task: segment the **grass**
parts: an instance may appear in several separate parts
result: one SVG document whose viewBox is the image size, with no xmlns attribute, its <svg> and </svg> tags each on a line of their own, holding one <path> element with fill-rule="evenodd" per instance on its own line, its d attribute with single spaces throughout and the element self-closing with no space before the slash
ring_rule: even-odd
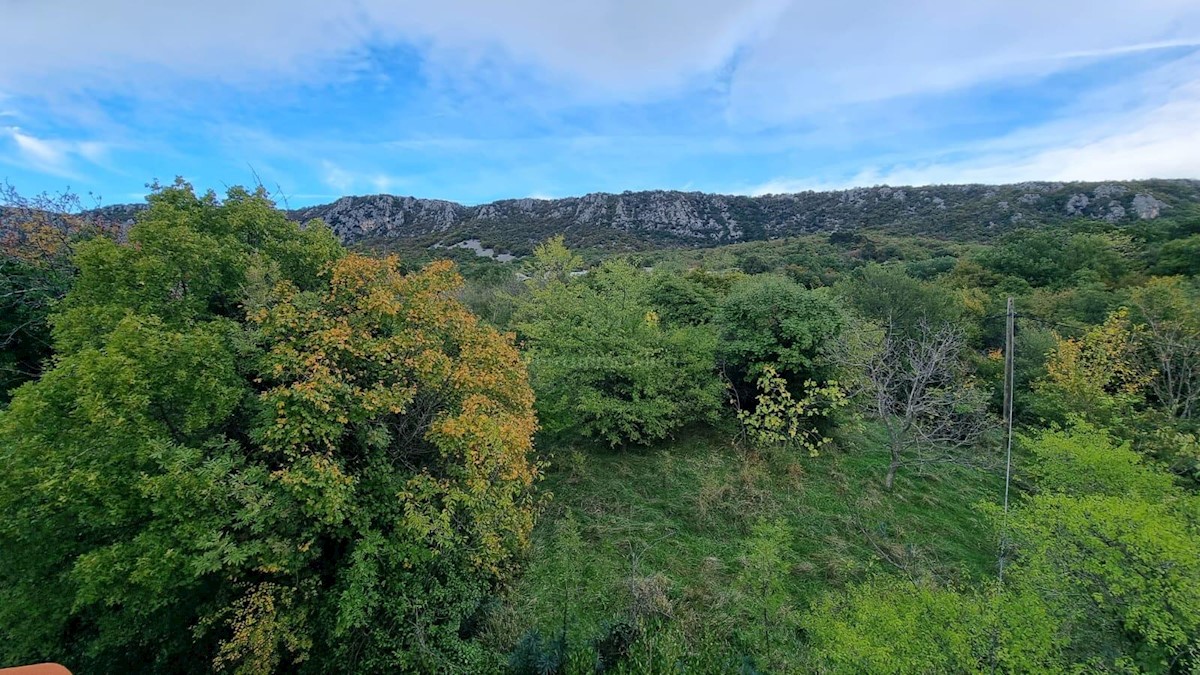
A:
<svg viewBox="0 0 1200 675">
<path fill-rule="evenodd" d="M 996 535 L 974 505 L 999 500 L 1003 486 L 998 473 L 944 464 L 923 475 L 901 472 L 891 493 L 881 487 L 887 461 L 877 430 L 869 427 L 816 458 L 755 454 L 736 447 L 720 432 L 699 432 L 653 448 L 640 450 L 560 449 L 542 488 L 554 494 L 537 527 L 525 571 L 508 592 L 503 606 L 492 614 L 485 639 L 506 652 L 531 628 L 549 634 L 565 627 L 570 644 L 586 644 L 621 619 L 670 629 L 689 642 L 701 636 L 723 642 L 734 652 L 754 651 L 743 637 L 753 631 L 746 624 L 755 613 L 735 587 L 755 524 L 765 521 L 784 523 L 788 533 L 783 582 L 791 606 L 800 612 L 821 594 L 881 572 L 933 578 L 951 584 L 994 573 Z M 802 652 L 801 633 L 787 645 L 794 656 Z"/>
</svg>

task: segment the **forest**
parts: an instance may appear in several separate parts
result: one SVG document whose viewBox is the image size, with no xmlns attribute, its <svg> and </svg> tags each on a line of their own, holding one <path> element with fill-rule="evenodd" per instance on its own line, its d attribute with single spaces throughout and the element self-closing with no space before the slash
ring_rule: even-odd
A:
<svg viewBox="0 0 1200 675">
<path fill-rule="evenodd" d="M 1153 220 L 1062 219 L 985 239 L 849 229 L 712 247 L 572 250 L 560 233 L 511 263 L 444 248 L 395 253 L 341 241 L 321 222 L 294 223 L 262 187 L 202 193 L 180 180 L 154 187 L 128 230 L 94 219 L 72 194 L 25 196 L 5 187 L 0 255 L 0 667 L 55 660 L 78 673 L 377 673 L 1200 673 L 1200 207 L 1180 203 Z"/>
</svg>

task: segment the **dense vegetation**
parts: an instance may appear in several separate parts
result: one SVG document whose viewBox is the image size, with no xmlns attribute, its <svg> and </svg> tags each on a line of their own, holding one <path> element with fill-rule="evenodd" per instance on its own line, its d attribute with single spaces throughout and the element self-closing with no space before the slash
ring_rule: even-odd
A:
<svg viewBox="0 0 1200 675">
<path fill-rule="evenodd" d="M 352 254 L 322 224 L 289 222 L 259 190 L 200 195 L 182 183 L 155 190 L 127 236 L 77 225 L 64 214 L 12 224 L 2 263 L 8 372 L 0 420 L 0 666 L 52 658 L 85 672 L 295 671 L 584 673 L 589 672 L 1197 672 L 1200 660 L 1200 212 L 1181 207 L 1151 222 L 1080 219 L 1015 229 L 988 242 L 844 231 L 717 247 L 581 257 L 553 237 L 516 263 L 501 264 L 461 251 L 436 251 L 458 263 Z M 1012 482 L 1006 489 L 1003 393 L 1004 306 L 1010 296 L 1017 305 Z"/>
</svg>

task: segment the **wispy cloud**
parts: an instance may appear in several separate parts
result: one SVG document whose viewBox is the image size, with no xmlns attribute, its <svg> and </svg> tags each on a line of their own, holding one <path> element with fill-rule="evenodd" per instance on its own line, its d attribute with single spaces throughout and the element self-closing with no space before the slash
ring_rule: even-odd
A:
<svg viewBox="0 0 1200 675">
<path fill-rule="evenodd" d="M 1103 48 L 1061 53 L 1048 58 L 1067 59 L 1085 59 L 1125 55 L 1156 51 L 1167 49 L 1192 48 L 1200 47 L 1200 38 L 1164 40 L 1137 44 L 1121 45 Z"/>
<path fill-rule="evenodd" d="M 1184 48 L 1200 43 L 1200 12 L 1194 3 L 1177 0 L 1152 0 L 1135 14 L 1121 0 L 1069 0 L 960 3 L 952 0 L 930 0 L 917 5 L 860 0 L 832 4 L 794 3 L 767 38 L 749 47 L 730 76 L 730 116 L 745 124 L 778 124 L 806 116 L 829 113 L 847 104 L 950 91 L 1008 79 L 1040 77 L 1079 65 L 1078 61 L 1173 47 Z"/>
<path fill-rule="evenodd" d="M 603 91 L 607 95 L 621 97 L 674 88 L 695 75 L 721 67 L 748 40 L 766 28 L 789 4 L 788 0 L 750 0 L 736 4 L 717 0 L 662 0 L 644 3 L 531 0 L 497 3 L 486 0 L 449 0 L 432 4 L 418 0 L 359 0 L 350 4 L 310 0 L 265 0 L 249 3 L 234 0 L 146 5 L 138 0 L 113 0 L 101 6 L 85 0 L 7 5 L 6 38 L 0 45 L 0 87 L 26 92 L 66 86 L 74 89 L 158 87 L 174 78 L 218 79 L 230 83 L 254 83 L 317 77 L 334 80 L 349 72 L 370 70 L 374 50 L 402 44 L 420 45 L 429 76 L 459 81 L 479 70 L 529 66 L 547 82 L 579 85 L 576 93 Z M 48 35 L 53 35 L 56 49 L 44 49 Z"/>
<path fill-rule="evenodd" d="M 0 109 L 23 113 L 0 126 L 0 160 L 32 179 L 89 177 L 110 193 L 124 194 L 147 178 L 181 173 L 216 186 L 256 170 L 263 180 L 309 199 L 330 193 L 401 192 L 472 202 L 519 195 L 653 188 L 776 190 L 871 183 L 1197 175 L 1193 83 L 1200 68 L 1200 6 L 1193 0 L 1144 0 L 1136 12 L 1123 0 L 960 0 L 803 2 L 799 0 L 596 0 L 582 3 L 553 0 L 348 0 L 228 0 L 147 4 L 138 0 L 50 0 L 5 4 L 6 39 L 0 42 Z"/>
<path fill-rule="evenodd" d="M 1169 63 L 1140 77 L 1116 83 L 1087 94 L 1055 119 L 1042 121 L 1001 136 L 932 149 L 915 157 L 886 163 L 872 163 L 840 175 L 811 175 L 773 178 L 740 191 L 752 194 L 778 193 L 872 185 L 916 185 L 958 183 L 1008 183 L 1035 180 L 1122 180 L 1155 177 L 1167 178 L 1200 177 L 1200 55 Z"/>
<path fill-rule="evenodd" d="M 487 0 L 361 0 L 348 4 L 316 0 L 276 0 L 146 4 L 137 0 L 113 0 L 102 5 L 84 0 L 7 5 L 6 38 L 0 45 L 0 87 L 14 92 L 130 88 L 147 94 L 179 78 L 273 86 L 280 82 L 334 82 L 354 73 L 378 72 L 386 77 L 388 65 L 377 60 L 378 50 L 400 45 L 416 46 L 426 80 L 527 91 L 532 84 L 541 91 L 533 99 L 543 106 L 556 101 L 662 99 L 685 87 L 727 87 L 732 116 L 776 122 L 831 105 L 958 87 L 995 78 L 1051 72 L 1067 61 L 1200 45 L 1200 12 L 1191 0 L 1145 0 L 1135 13 L 1124 0 L 1025 0 L 970 2 L 928 0 L 917 6 L 871 0 L 819 3 L 790 0 L 657 0 L 649 2 L 526 0 L 498 3 Z M 47 36 L 54 35 L 55 49 L 44 49 Z"/>
<path fill-rule="evenodd" d="M 327 160 L 322 162 L 323 178 L 324 183 L 335 191 L 344 194 L 348 193 L 354 186 L 354 177 L 346 170 Z"/>
<path fill-rule="evenodd" d="M 340 194 L 349 194 L 366 190 L 377 193 L 388 193 L 410 182 L 402 177 L 390 175 L 384 172 L 358 171 L 349 170 L 329 160 L 322 160 L 320 164 L 324 184 Z"/>
<path fill-rule="evenodd" d="M 94 164 L 103 161 L 109 149 L 107 144 L 95 141 L 78 141 L 40 138 L 25 132 L 19 127 L 11 126 L 4 129 L 15 152 L 13 156 L 5 159 L 11 164 L 25 164 L 38 170 L 68 179 L 77 176 L 76 165 L 80 159 Z"/>
</svg>

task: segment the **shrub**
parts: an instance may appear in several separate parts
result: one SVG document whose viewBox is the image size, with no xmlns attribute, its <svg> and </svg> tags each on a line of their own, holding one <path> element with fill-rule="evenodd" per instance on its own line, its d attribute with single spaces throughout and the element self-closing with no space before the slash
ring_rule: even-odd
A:
<svg viewBox="0 0 1200 675">
<path fill-rule="evenodd" d="M 1011 514 L 1008 522 L 1019 557 L 1010 572 L 1054 604 L 1072 627 L 1072 641 L 1080 654 L 1108 655 L 1110 662 L 1135 654 L 1141 668 L 1155 672 L 1169 672 L 1173 661 L 1186 673 L 1189 660 L 1196 665 L 1200 624 L 1200 543 L 1195 532 L 1195 505 L 1177 499 L 1159 503 L 1128 496 L 1047 494 L 1034 497 Z"/>
<path fill-rule="evenodd" d="M 561 630 L 549 637 L 545 636 L 537 629 L 533 629 L 525 634 L 509 656 L 508 664 L 511 675 L 557 675 L 567 672 L 569 657 L 567 640 L 565 631 Z"/>
<path fill-rule="evenodd" d="M 1043 431 L 1032 437 L 1021 436 L 1022 444 L 1030 449 L 1037 460 L 1031 472 L 1040 490 L 1079 496 L 1094 494 L 1117 496 L 1129 495 L 1156 501 L 1174 493 L 1176 489 L 1170 475 L 1145 464 L 1141 455 L 1133 451 L 1128 442 L 1118 444 L 1105 432 L 1083 422 L 1078 422 L 1070 428 Z"/>
<path fill-rule="evenodd" d="M 813 671 L 832 673 L 902 673 L 1063 672 L 1056 620 L 1035 594 L 1017 590 L 961 591 L 890 577 L 882 577 L 818 599 L 802 622 L 808 632 Z"/>
<path fill-rule="evenodd" d="M 920 280 L 907 276 L 901 266 L 872 264 L 858 269 L 844 280 L 839 282 L 835 289 L 839 296 L 862 316 L 888 327 L 899 336 L 908 337 L 921 332 L 922 326 L 936 326 L 951 324 L 962 328 L 965 313 L 963 303 L 949 289 L 934 283 Z"/>
<path fill-rule="evenodd" d="M 844 319 L 838 306 L 822 292 L 808 290 L 784 277 L 775 275 L 760 275 L 745 279 L 734 286 L 719 308 L 718 322 L 722 335 L 720 356 L 728 368 L 732 379 L 749 391 L 767 366 L 771 366 L 791 384 L 796 385 L 807 379 L 818 381 L 828 379 L 829 364 L 824 358 L 824 350 L 843 328 Z"/>
<path fill-rule="evenodd" d="M 1047 356 L 1046 377 L 1035 383 L 1035 410 L 1047 420 L 1063 423 L 1071 414 L 1103 427 L 1118 427 L 1129 420 L 1145 401 L 1144 391 L 1150 377 L 1139 365 L 1137 357 L 1138 327 L 1131 325 L 1127 311 L 1120 310 L 1110 315 L 1103 325 L 1092 327 L 1080 338 L 1056 338 L 1055 349 Z"/>
<path fill-rule="evenodd" d="M 519 327 L 527 346 L 532 380 L 538 395 L 539 416 L 549 434 L 595 438 L 612 446 L 649 443 L 666 437 L 688 423 L 714 420 L 723 397 L 723 387 L 715 372 L 715 335 L 703 328 L 666 326 L 641 299 L 646 277 L 626 264 L 609 263 L 589 276 L 566 283 L 552 281 L 534 290 L 523 311 L 524 320 Z"/>
<path fill-rule="evenodd" d="M 810 380 L 803 383 L 804 395 L 798 400 L 791 395 L 784 380 L 777 375 L 773 366 L 767 366 L 758 383 L 759 391 L 754 408 L 738 411 L 738 418 L 751 442 L 761 447 L 798 448 L 813 457 L 817 456 L 819 449 L 831 441 L 822 432 L 821 425 L 831 414 L 848 403 L 845 392 L 834 381 L 820 386 Z"/>
<path fill-rule="evenodd" d="M 717 296 L 715 291 L 690 277 L 666 272 L 657 272 L 651 277 L 647 290 L 647 301 L 660 315 L 663 321 L 676 325 L 701 325 L 712 321 L 716 310 Z"/>
</svg>

